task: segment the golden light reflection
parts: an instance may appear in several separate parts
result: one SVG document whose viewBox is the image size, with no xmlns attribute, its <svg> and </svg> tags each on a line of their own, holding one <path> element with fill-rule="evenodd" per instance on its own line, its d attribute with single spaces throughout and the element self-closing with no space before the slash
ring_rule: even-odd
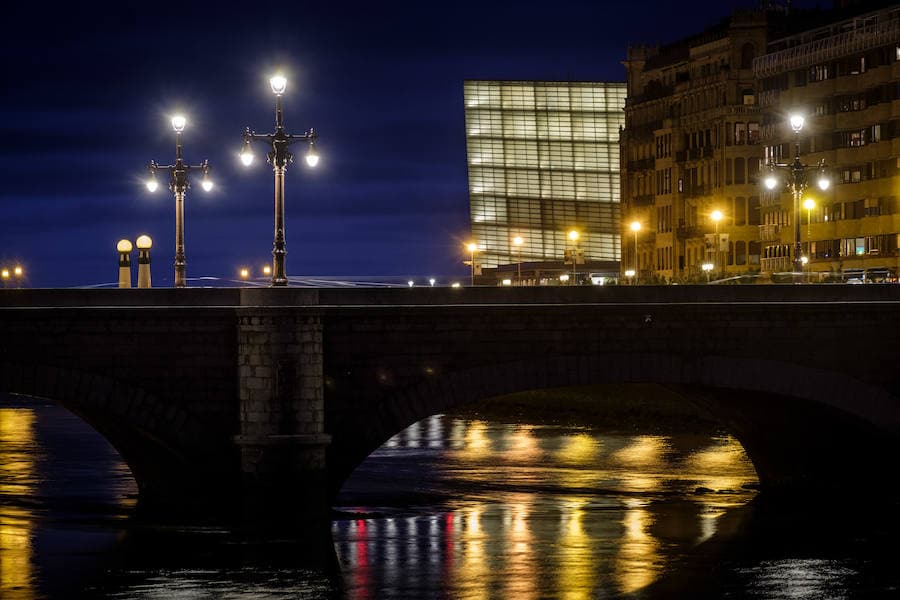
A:
<svg viewBox="0 0 900 600">
<path fill-rule="evenodd" d="M 557 458 L 562 462 L 571 463 L 582 465 L 587 465 L 593 462 L 599 454 L 601 446 L 600 441 L 594 437 L 586 433 L 579 433 L 577 434 L 565 436 L 563 443 L 556 454 Z"/>
<path fill-rule="evenodd" d="M 653 474 L 659 473 L 664 464 L 663 455 L 668 446 L 668 439 L 658 436 L 639 436 L 629 445 L 613 453 L 613 460 L 631 469 L 624 470 L 621 478 L 622 488 L 627 491 L 638 492 L 654 491 L 660 487 L 659 478 Z"/>
<path fill-rule="evenodd" d="M 31 600 L 35 597 L 32 588 L 32 516 L 27 510 L 9 506 L 0 506 L 0 598 L 15 600 Z M 34 477 L 34 461 L 28 451 L 34 440 L 34 412 L 18 409 L 0 409 L 0 447 L 4 455 L 0 465 L 0 495 L 23 496 L 31 494 Z"/>
<path fill-rule="evenodd" d="M 559 597 L 568 600 L 585 600 L 593 597 L 596 573 L 600 572 L 597 566 L 595 557 L 591 547 L 591 537 L 584 531 L 582 521 L 587 500 L 583 498 L 566 498 L 562 503 L 561 525 L 557 561 L 558 566 L 556 570 L 560 578 L 558 582 Z"/>
<path fill-rule="evenodd" d="M 615 452 L 613 458 L 624 465 L 636 467 L 656 467 L 661 461 L 661 456 L 667 445 L 666 438 L 658 436 L 640 436 L 635 438 L 631 444 Z"/>
<path fill-rule="evenodd" d="M 491 453 L 491 441 L 487 434 L 488 426 L 486 422 L 482 421 L 471 421 L 465 429 L 465 433 L 463 437 L 464 442 L 462 447 L 458 450 L 460 457 L 466 460 L 476 460 L 488 457 Z"/>
<path fill-rule="evenodd" d="M 748 478 L 748 472 L 753 472 L 753 468 L 742 445 L 733 436 L 715 438 L 715 445 L 696 452 L 689 456 L 685 462 L 686 470 L 698 479 L 698 485 L 714 490 L 740 490 L 742 486 L 748 483 L 754 483 L 755 479 Z"/>
<path fill-rule="evenodd" d="M 526 600 L 539 598 L 539 569 L 535 568 L 532 536 L 529 526 L 529 517 L 533 501 L 533 496 L 529 494 L 515 494 L 510 500 L 504 519 L 507 536 L 508 558 L 504 569 L 505 575 L 504 597 Z"/>
<path fill-rule="evenodd" d="M 465 524 L 461 531 L 462 543 L 462 555 L 459 570 L 459 581 L 466 583 L 462 589 L 466 598 L 479 599 L 490 597 L 490 564 L 486 559 L 484 546 L 485 542 L 480 522 L 482 509 L 478 505 L 459 512 L 463 519 Z"/>
<path fill-rule="evenodd" d="M 533 433 L 533 427 L 523 425 L 516 428 L 514 432 L 510 433 L 506 437 L 507 448 L 504 454 L 506 458 L 518 461 L 537 459 L 541 453 L 541 449 L 537 440 Z"/>
<path fill-rule="evenodd" d="M 659 573 L 661 560 L 660 551 L 660 542 L 647 532 L 652 523 L 652 517 L 639 500 L 626 500 L 626 511 L 622 522 L 624 529 L 615 561 L 614 575 L 619 588 L 625 594 L 631 593 L 652 583 Z"/>
</svg>

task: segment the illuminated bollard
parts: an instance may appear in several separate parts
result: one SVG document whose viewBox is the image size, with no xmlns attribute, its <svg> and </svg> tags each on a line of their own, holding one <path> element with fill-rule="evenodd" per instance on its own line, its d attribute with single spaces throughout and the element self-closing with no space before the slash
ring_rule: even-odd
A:
<svg viewBox="0 0 900 600">
<path fill-rule="evenodd" d="M 119 273 L 118 288 L 131 288 L 131 263 L 130 254 L 133 247 L 129 240 L 123 239 L 118 242 L 116 247 L 119 254 Z"/>
<path fill-rule="evenodd" d="M 147 235 L 142 235 L 136 239 L 135 244 L 139 251 L 138 264 L 139 262 L 137 285 L 138 288 L 151 288 L 150 250 L 152 246 L 152 239 Z"/>
</svg>

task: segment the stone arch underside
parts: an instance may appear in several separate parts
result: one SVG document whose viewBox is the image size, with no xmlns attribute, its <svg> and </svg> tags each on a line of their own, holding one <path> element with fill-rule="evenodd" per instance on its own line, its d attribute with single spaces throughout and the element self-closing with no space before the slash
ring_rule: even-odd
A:
<svg viewBox="0 0 900 600">
<path fill-rule="evenodd" d="M 130 468 L 139 488 L 139 508 L 146 510 L 191 511 L 194 500 L 205 505 L 208 497 L 229 484 L 234 477 L 236 460 L 229 435 L 215 435 L 189 412 L 138 387 L 101 375 L 64 368 L 38 365 L 0 364 L 0 391 L 43 398 L 57 403 L 82 419 L 110 442 Z"/>
<path fill-rule="evenodd" d="M 372 405 L 354 407 L 342 421 L 331 424 L 333 439 L 329 452 L 329 488 L 333 497 L 358 464 L 391 437 L 415 422 L 463 404 L 500 395 L 545 388 L 610 384 L 645 383 L 661 384 L 710 413 L 743 444 L 758 473 L 763 490 L 788 491 L 820 487 L 829 488 L 862 484 L 882 469 L 885 452 L 900 435 L 900 402 L 887 391 L 842 374 L 770 360 L 716 356 L 696 357 L 650 354 L 595 356 L 564 356 L 487 365 L 422 380 Z"/>
</svg>

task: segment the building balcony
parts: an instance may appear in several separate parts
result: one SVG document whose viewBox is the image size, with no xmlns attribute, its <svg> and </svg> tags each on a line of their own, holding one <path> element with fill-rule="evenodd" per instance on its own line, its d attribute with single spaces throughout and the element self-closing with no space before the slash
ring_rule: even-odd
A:
<svg viewBox="0 0 900 600">
<path fill-rule="evenodd" d="M 643 159 L 630 161 L 627 162 L 627 169 L 630 171 L 634 171 L 653 170 L 655 167 L 655 158 L 652 157 Z"/>
<path fill-rule="evenodd" d="M 759 226 L 759 240 L 763 242 L 767 242 L 780 241 L 781 237 L 781 225 L 768 224 Z"/>
<path fill-rule="evenodd" d="M 700 227 L 696 226 L 679 226 L 676 230 L 676 237 L 679 239 L 691 239 L 702 238 L 704 234 Z"/>
<path fill-rule="evenodd" d="M 655 202 L 655 196 L 652 194 L 641 195 L 632 197 L 630 204 L 634 207 L 641 207 L 652 206 Z"/>
<path fill-rule="evenodd" d="M 780 51 L 758 57 L 754 60 L 753 69 L 757 78 L 766 78 L 786 72 L 805 68 L 817 64 L 827 63 L 849 55 L 858 54 L 894 43 L 900 35 L 900 21 L 893 19 L 888 21 L 873 24 L 822 39 L 814 40 Z M 803 35 L 814 35 L 816 30 L 811 30 Z"/>
<path fill-rule="evenodd" d="M 776 257 L 774 258 L 761 258 L 760 263 L 761 271 L 773 273 L 776 272 L 793 272 L 793 260 L 789 257 Z"/>
</svg>

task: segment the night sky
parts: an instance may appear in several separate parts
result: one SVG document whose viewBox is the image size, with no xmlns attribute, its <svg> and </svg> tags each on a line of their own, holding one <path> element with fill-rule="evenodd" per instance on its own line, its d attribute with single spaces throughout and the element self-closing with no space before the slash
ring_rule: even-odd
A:
<svg viewBox="0 0 900 600">
<path fill-rule="evenodd" d="M 314 171 L 305 166 L 303 144 L 294 146 L 295 160 L 286 177 L 287 273 L 291 276 L 451 278 L 465 275 L 463 247 L 469 227 L 462 88 L 464 79 L 586 80 L 625 81 L 623 61 L 629 44 L 670 42 L 712 25 L 736 9 L 756 6 L 753 0 L 674 2 L 484 1 L 439 4 L 427 2 L 256 2 L 242 3 L 66 3 L 21 2 L 4 8 L 2 93 L 0 99 L 3 181 L 0 190 L 0 265 L 22 262 L 31 286 L 66 287 L 114 283 L 117 272 L 116 240 L 146 233 L 154 238 L 153 273 L 155 286 L 172 286 L 174 251 L 174 200 L 162 177 L 159 191 L 151 195 L 143 185 L 150 159 L 169 165 L 176 159 L 170 116 L 181 111 L 189 119 L 184 135 L 184 158 L 193 165 L 209 158 L 216 189 L 206 195 L 196 175 L 186 198 L 185 235 L 189 286 L 200 276 L 235 279 L 238 267 L 270 264 L 273 233 L 273 177 L 262 145 L 255 145 L 256 163 L 248 170 L 238 160 L 242 130 L 274 131 L 274 100 L 267 79 L 280 68 L 288 78 L 283 114 L 288 132 L 300 134 L 312 126 L 320 133 L 320 164 Z"/>
</svg>

